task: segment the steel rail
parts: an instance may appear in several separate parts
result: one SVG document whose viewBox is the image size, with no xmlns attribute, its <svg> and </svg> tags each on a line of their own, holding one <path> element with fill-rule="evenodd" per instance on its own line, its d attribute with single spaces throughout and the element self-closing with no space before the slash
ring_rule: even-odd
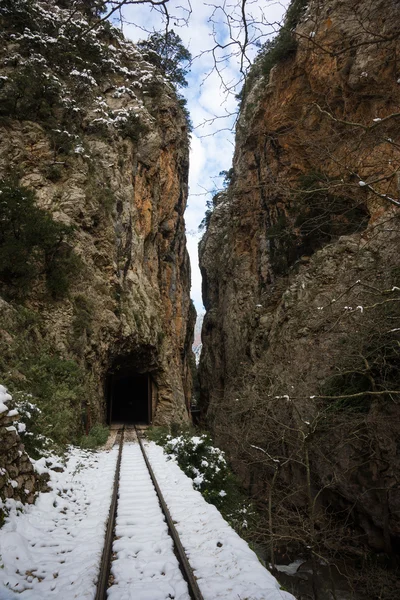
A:
<svg viewBox="0 0 400 600">
<path fill-rule="evenodd" d="M 169 529 L 170 534 L 174 542 L 176 554 L 179 561 L 182 574 L 188 585 L 190 596 L 192 600 L 204 600 L 191 567 L 188 560 L 178 533 L 173 522 L 172 518 L 157 481 L 145 451 L 140 435 L 135 427 L 137 437 L 142 453 L 156 492 Z"/>
<path fill-rule="evenodd" d="M 122 427 L 118 455 L 114 479 L 114 485 L 108 520 L 102 557 L 101 561 L 96 593 L 95 600 L 106 600 L 111 564 L 112 547 L 114 534 L 116 512 L 117 506 L 122 450 L 124 439 L 124 429 Z"/>
</svg>

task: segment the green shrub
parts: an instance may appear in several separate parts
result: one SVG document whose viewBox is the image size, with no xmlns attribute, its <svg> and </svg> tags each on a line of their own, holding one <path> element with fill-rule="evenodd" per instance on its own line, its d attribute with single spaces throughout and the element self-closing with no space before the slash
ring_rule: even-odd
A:
<svg viewBox="0 0 400 600">
<path fill-rule="evenodd" d="M 254 82 L 261 74 L 268 77 L 272 68 L 280 62 L 289 58 L 295 54 L 297 47 L 297 41 L 293 31 L 300 21 L 310 0 L 292 0 L 286 13 L 284 24 L 277 35 L 272 40 L 268 40 L 262 47 L 251 69 L 246 83 L 239 95 L 237 99 L 242 100 L 246 96 L 248 91 L 252 86 Z"/>
<path fill-rule="evenodd" d="M 349 395 L 349 397 L 334 399 L 330 400 L 327 407 L 329 412 L 340 412 L 344 411 L 350 413 L 368 413 L 372 402 L 372 396 L 367 394 L 371 387 L 371 381 L 365 374 L 355 371 L 352 373 L 338 373 L 330 377 L 322 386 L 322 395 L 331 396 L 344 396 Z M 355 398 L 350 397 L 354 394 L 366 392 L 364 395 Z"/>
<path fill-rule="evenodd" d="M 90 333 L 91 331 L 91 325 L 93 318 L 93 304 L 83 295 L 78 295 L 73 298 L 74 304 L 74 319 L 72 325 L 73 335 L 75 339 L 80 339 L 85 332 Z"/>
<path fill-rule="evenodd" d="M 123 138 L 127 138 L 136 143 L 140 140 L 140 138 L 148 133 L 149 127 L 145 124 L 142 121 L 139 117 L 131 113 L 126 119 L 119 124 L 118 128 Z"/>
<path fill-rule="evenodd" d="M 58 181 L 62 178 L 63 172 L 63 167 L 60 165 L 54 164 L 50 164 L 46 169 L 45 174 L 47 178 L 48 179 L 54 183 Z"/>
<path fill-rule="evenodd" d="M 2 0 L 0 7 L 0 16 L 10 21 L 13 25 L 14 30 L 23 30 L 31 25 L 32 19 L 33 0 Z"/>
<path fill-rule="evenodd" d="M 82 400 L 85 396 L 85 384 L 84 373 L 75 361 L 64 359 L 58 355 L 51 354 L 45 342 L 37 343 L 37 333 L 33 335 L 14 332 L 15 344 L 7 358 L 7 365 L 0 365 L 1 379 L 9 390 L 21 415 L 21 422 L 26 423 L 26 433 L 23 432 L 23 440 L 31 456 L 36 459 L 50 448 L 61 449 L 77 440 L 82 427 L 81 415 L 82 409 Z"/>
<path fill-rule="evenodd" d="M 32 394 L 25 392 L 18 391 L 13 393 L 13 401 L 12 406 L 18 410 L 19 418 L 13 423 L 17 429 L 27 452 L 32 459 L 37 459 L 46 454 L 51 447 L 53 441 L 43 436 L 40 430 L 41 418 L 42 412 L 37 405 L 33 401 Z"/>
<path fill-rule="evenodd" d="M 219 192 L 212 196 L 211 201 L 210 199 L 206 200 L 206 205 L 207 209 L 205 215 L 200 224 L 198 229 L 200 233 L 203 230 L 207 231 L 209 226 L 214 209 L 224 193 L 225 192 Z"/>
<path fill-rule="evenodd" d="M 47 287 L 53 297 L 58 298 L 65 295 L 69 287 L 72 275 L 76 276 L 77 260 L 68 241 L 72 238 L 73 228 L 53 220 L 48 212 L 36 206 L 34 192 L 11 181 L 0 180 L 0 281 L 5 287 L 5 297 L 24 298 L 29 291 L 33 282 L 41 276 L 45 275 Z"/>
<path fill-rule="evenodd" d="M 52 76 L 47 74 L 41 66 L 36 64 L 27 64 L 17 69 L 5 80 L 1 80 L 0 95 L 0 116 L 47 123 L 54 119 L 54 110 L 60 105 L 61 91 L 60 83 Z"/>
<path fill-rule="evenodd" d="M 47 131 L 47 135 L 54 153 L 55 158 L 59 154 L 68 155 L 72 152 L 76 145 L 76 136 L 64 130 L 56 129 L 51 129 Z"/>
<path fill-rule="evenodd" d="M 191 120 L 191 116 L 189 111 L 187 107 L 187 99 L 182 96 L 179 94 L 177 94 L 177 100 L 185 118 L 189 133 L 193 131 L 193 124 Z"/>
<path fill-rule="evenodd" d="M 27 422 L 25 413 L 21 420 L 26 423 L 29 432 L 28 441 L 31 455 L 35 457 L 48 447 L 46 438 L 51 440 L 53 448 L 62 450 L 65 445 L 76 442 L 83 431 L 83 415 L 86 408 L 85 404 L 92 393 L 92 382 L 86 371 L 74 360 L 67 359 L 55 352 L 48 337 L 44 320 L 39 313 L 17 304 L 12 312 L 6 314 L 2 320 L 2 328 L 9 336 L 0 336 L 0 380 L 9 390 L 15 401 L 21 405 L 23 412 L 32 412 L 32 418 Z M 36 406 L 38 410 L 29 408 L 28 403 Z"/>
<path fill-rule="evenodd" d="M 168 427 L 162 426 L 150 426 L 146 431 L 146 435 L 148 439 L 154 442 L 159 445 L 164 446 L 170 437 L 170 431 Z"/>
<path fill-rule="evenodd" d="M 81 437 L 78 443 L 79 446 L 86 449 L 94 449 L 100 446 L 103 446 L 107 441 L 109 434 L 109 428 L 105 426 L 99 424 L 92 427 L 88 435 L 85 435 Z"/>
<path fill-rule="evenodd" d="M 270 242 L 270 255 L 271 265 L 275 273 L 279 275 L 284 275 L 288 272 L 289 268 L 295 261 L 298 257 L 298 238 L 291 227 L 290 223 L 285 213 L 278 211 L 277 220 L 267 229 L 267 237 Z"/>
<path fill-rule="evenodd" d="M 223 451 L 213 445 L 210 436 L 206 434 L 194 435 L 192 428 L 184 428 L 179 424 L 171 424 L 171 433 L 165 428 L 152 428 L 149 432 L 149 438 L 162 446 L 167 454 L 174 458 L 184 473 L 193 480 L 194 487 L 199 491 L 208 502 L 216 506 L 224 517 L 237 531 L 249 528 L 254 511 L 227 464 Z"/>
<path fill-rule="evenodd" d="M 115 195 L 111 188 L 105 185 L 102 189 L 98 197 L 100 203 L 102 207 L 106 214 L 110 214 L 112 211 L 116 203 Z"/>
<path fill-rule="evenodd" d="M 261 52 L 261 57 L 262 71 L 264 75 L 268 76 L 273 66 L 282 61 L 290 57 L 296 52 L 297 46 L 297 41 L 293 33 L 301 18 L 310 0 L 292 0 L 286 13 L 284 24 L 276 37 L 272 40 L 267 42 Z"/>
<path fill-rule="evenodd" d="M 78 0 L 74 3 L 74 7 L 76 7 L 84 13 L 86 17 L 90 19 L 95 17 L 99 17 L 106 9 L 106 2 L 103 0 Z M 71 5 L 69 0 L 57 0 L 56 2 L 60 7 L 69 9 Z"/>
<path fill-rule="evenodd" d="M 67 360 L 55 354 L 51 355 L 44 352 L 29 357 L 20 368 L 26 379 L 26 391 L 32 393 L 33 400 L 41 411 L 41 415 L 38 421 L 39 430 L 44 436 L 52 439 L 56 444 L 63 445 L 74 442 L 81 425 L 81 403 L 84 396 L 84 373 L 76 362 L 72 360 Z"/>
<path fill-rule="evenodd" d="M 46 285 L 51 297 L 57 300 L 65 297 L 68 293 L 72 282 L 78 275 L 82 267 L 82 261 L 77 255 L 73 253 L 72 249 L 69 245 L 65 244 L 51 251 L 46 257 L 46 264 L 45 268 L 46 280 Z"/>
<path fill-rule="evenodd" d="M 272 40 L 267 42 L 264 47 L 264 54 L 262 58 L 262 72 L 264 76 L 269 76 L 271 69 L 278 63 L 292 56 L 296 52 L 297 46 L 297 42 L 292 31 L 285 27 L 283 27 L 277 37 Z"/>
</svg>

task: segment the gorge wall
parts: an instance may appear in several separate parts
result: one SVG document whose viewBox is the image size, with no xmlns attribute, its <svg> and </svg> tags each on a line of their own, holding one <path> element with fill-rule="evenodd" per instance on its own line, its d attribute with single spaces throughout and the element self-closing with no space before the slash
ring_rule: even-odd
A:
<svg viewBox="0 0 400 600">
<path fill-rule="evenodd" d="M 214 198 L 214 209 L 200 247 L 205 315 L 202 334 L 203 347 L 200 364 L 203 412 L 219 443 L 228 453 L 243 482 L 264 510 L 263 537 L 269 541 L 272 558 L 275 546 L 309 548 L 314 555 L 329 557 L 348 552 L 363 556 L 362 547 L 389 554 L 398 551 L 400 538 L 399 375 L 400 280 L 399 245 L 399 138 L 400 72 L 397 58 L 400 48 L 397 26 L 400 16 L 398 2 L 347 0 L 318 2 L 293 2 L 288 15 L 290 22 L 278 39 L 260 53 L 244 89 L 232 170 L 228 173 L 229 187 Z"/>
<path fill-rule="evenodd" d="M 41 408 L 40 433 L 62 443 L 72 441 L 87 427 L 106 420 L 106 378 L 119 370 L 149 374 L 153 391 L 153 422 L 187 421 L 192 378 L 188 364 L 195 313 L 189 302 L 190 268 L 186 246 L 183 215 L 187 197 L 188 155 L 188 122 L 174 87 L 108 21 L 100 22 L 90 13 L 90 3 L 81 3 L 82 13 L 66 1 L 5 1 L 0 8 L 1 29 L 0 60 L 0 187 L 2 217 L 8 228 L 2 239 L 0 357 L 1 380 L 16 400 L 26 401 L 27 397 Z M 32 239 L 30 220 L 43 225 L 43 240 Z M 10 259 L 14 245 L 19 251 Z M 18 218 L 27 215 L 22 224 Z"/>
</svg>

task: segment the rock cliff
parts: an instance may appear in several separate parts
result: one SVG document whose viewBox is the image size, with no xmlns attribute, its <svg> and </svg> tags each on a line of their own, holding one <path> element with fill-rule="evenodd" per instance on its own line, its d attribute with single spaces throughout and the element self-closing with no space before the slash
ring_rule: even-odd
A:
<svg viewBox="0 0 400 600">
<path fill-rule="evenodd" d="M 291 21 L 278 39 L 259 54 L 244 90 L 236 136 L 236 147 L 228 189 L 216 196 L 208 228 L 199 246 L 206 313 L 202 332 L 203 348 L 200 365 L 203 411 L 219 442 L 229 453 L 243 481 L 266 510 L 264 538 L 270 540 L 270 552 L 277 546 L 301 544 L 324 556 L 368 544 L 376 550 L 392 553 L 400 541 L 399 375 L 399 176 L 399 136 L 400 74 L 396 56 L 400 48 L 396 23 L 400 17 L 399 3 L 374 0 L 328 0 L 324 2 L 293 2 L 289 14 Z"/>
<path fill-rule="evenodd" d="M 192 379 L 188 365 L 195 315 L 190 303 L 190 268 L 184 230 L 188 167 L 188 122 L 174 87 L 107 21 L 101 22 L 63 1 L 4 1 L 0 8 L 1 29 L 0 70 L 0 173 L 2 198 L 29 207 L 26 220 L 17 232 L 9 226 L 9 238 L 2 237 L 2 257 L 7 256 L 7 244 L 23 240 L 33 251 L 17 247 L 30 269 L 12 262 L 2 269 L 1 379 L 11 392 L 32 393 L 43 413 L 44 434 L 60 441 L 73 441 L 83 428 L 108 419 L 107 392 L 111 376 L 118 372 L 147 375 L 152 389 L 152 422 L 187 421 Z M 30 239 L 28 217 L 44 223 L 43 236 L 57 233 L 56 241 Z"/>
</svg>

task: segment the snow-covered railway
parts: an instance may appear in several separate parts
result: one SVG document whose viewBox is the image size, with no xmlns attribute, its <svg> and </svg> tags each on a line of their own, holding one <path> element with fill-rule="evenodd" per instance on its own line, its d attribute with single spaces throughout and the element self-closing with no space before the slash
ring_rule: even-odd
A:
<svg viewBox="0 0 400 600">
<path fill-rule="evenodd" d="M 291 594 L 281 589 L 278 582 L 262 565 L 255 554 L 222 517 L 216 507 L 208 503 L 193 486 L 193 480 L 185 475 L 173 459 L 165 454 L 162 447 L 150 441 L 144 444 L 151 472 L 155 474 L 158 483 L 173 519 L 173 523 L 163 515 L 150 473 L 134 431 L 128 428 L 119 452 L 118 444 L 113 447 L 113 431 L 105 451 L 91 452 L 70 446 L 64 459 L 42 457 L 34 466 L 50 475 L 50 491 L 41 493 L 35 504 L 25 507 L 8 502 L 9 513 L 0 533 L 0 600 L 93 600 L 97 598 L 112 600 L 187 600 L 194 598 L 208 600 L 295 600 Z M 201 593 L 190 585 L 191 571 L 184 578 L 180 564 L 188 559 L 195 574 L 194 584 L 199 586 Z M 184 548 L 177 549 L 169 534 L 170 529 L 177 529 Z M 107 552 L 103 550 L 108 521 Z M 103 566 L 99 577 L 99 566 L 102 558 Z"/>
<path fill-rule="evenodd" d="M 204 600 L 202 596 L 157 481 L 146 454 L 144 447 L 136 430 L 130 429 L 126 432 L 122 429 L 115 438 L 119 445 L 119 456 L 117 461 L 113 494 L 95 600 L 164 600 L 168 598 L 179 600 Z"/>
</svg>

